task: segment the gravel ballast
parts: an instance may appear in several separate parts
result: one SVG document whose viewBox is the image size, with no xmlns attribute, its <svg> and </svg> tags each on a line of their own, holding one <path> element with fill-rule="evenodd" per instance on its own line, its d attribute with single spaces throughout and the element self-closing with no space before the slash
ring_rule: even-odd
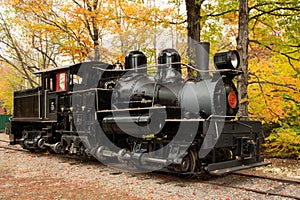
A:
<svg viewBox="0 0 300 200">
<path fill-rule="evenodd" d="M 137 174 L 126 172 L 122 172 L 116 169 L 110 168 L 96 162 L 85 162 L 78 159 L 68 158 L 65 156 L 37 153 L 31 153 L 23 151 L 16 151 L 0 148 L 0 199 L 57 199 L 109 199 L 111 200 L 118 199 L 219 199 L 229 200 L 230 199 L 290 199 L 276 196 L 271 196 L 228 187 L 224 186 L 220 186 L 198 180 L 183 179 L 175 176 L 155 173 L 141 174 Z M 251 171 L 259 174 L 263 174 L 281 176 L 288 178 L 294 178 L 299 180 L 300 174 L 298 167 L 293 164 L 294 168 L 288 164 L 287 168 L 281 163 L 279 165 L 258 168 Z M 243 184 L 250 185 L 246 178 L 244 180 L 238 179 L 232 179 L 231 184 L 243 187 Z M 275 186 L 254 182 L 257 188 L 261 185 L 271 188 Z M 0 139 L 4 140 L 8 140 L 8 136 L 0 133 Z M 221 178 L 222 180 L 231 179 L 230 175 Z M 213 182 L 220 181 L 216 177 Z M 0 145 L 4 146 L 5 142 L 1 142 Z M 300 162 L 294 161 L 298 164 Z"/>
</svg>

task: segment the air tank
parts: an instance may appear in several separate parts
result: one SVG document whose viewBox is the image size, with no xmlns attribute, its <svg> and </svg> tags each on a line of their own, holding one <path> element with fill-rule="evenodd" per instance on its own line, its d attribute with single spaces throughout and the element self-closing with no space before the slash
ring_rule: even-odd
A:
<svg viewBox="0 0 300 200">
<path fill-rule="evenodd" d="M 158 58 L 158 65 L 159 63 L 158 69 L 158 73 L 157 78 L 161 80 L 165 80 L 176 77 L 180 77 L 181 75 L 181 66 L 179 63 L 181 62 L 181 58 L 179 53 L 174 49 L 170 48 L 166 49 L 165 49 L 160 52 Z M 171 64 L 173 63 L 178 63 L 176 64 Z"/>
<path fill-rule="evenodd" d="M 147 62 L 147 58 L 143 52 L 139 51 L 132 51 L 128 53 L 125 58 L 125 69 L 128 70 L 132 70 L 132 71 L 137 73 L 146 74 L 147 72 L 147 67 L 146 69 Z"/>
</svg>

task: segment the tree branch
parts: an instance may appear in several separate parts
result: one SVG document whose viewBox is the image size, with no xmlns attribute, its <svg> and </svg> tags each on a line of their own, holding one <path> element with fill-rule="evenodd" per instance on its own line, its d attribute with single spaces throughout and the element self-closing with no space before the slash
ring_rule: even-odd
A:
<svg viewBox="0 0 300 200">
<path fill-rule="evenodd" d="M 288 88 L 294 91 L 299 91 L 296 89 L 298 88 L 292 87 L 296 85 L 291 84 L 282 84 L 278 83 L 265 80 L 261 81 L 260 80 L 258 81 L 252 81 L 247 84 L 267 84 L 283 87 Z M 250 73 L 248 74 L 258 77 L 252 73 Z"/>
<path fill-rule="evenodd" d="M 288 59 L 290 65 L 297 74 L 300 74 L 300 69 L 294 68 L 296 67 L 292 64 L 292 60 L 296 61 L 300 61 L 300 58 L 294 58 L 286 53 L 285 53 L 275 50 L 271 47 L 267 45 L 261 43 L 260 41 L 256 40 L 249 40 L 249 42 L 255 43 L 260 45 L 264 47 L 273 52 L 278 53 L 282 55 Z"/>
<path fill-rule="evenodd" d="M 263 15 L 267 14 L 275 16 L 279 16 L 283 17 L 288 16 L 296 16 L 300 14 L 298 13 L 292 14 L 290 13 L 284 14 L 276 13 L 273 12 L 277 11 L 298 11 L 298 12 L 300 11 L 300 7 L 290 7 L 292 8 L 286 7 L 277 7 L 279 8 L 274 8 L 268 11 L 262 9 L 256 8 L 255 9 L 261 12 L 262 13 L 260 13 L 249 18 L 249 21 L 251 21 L 251 20 L 259 17 Z"/>
<path fill-rule="evenodd" d="M 212 14 L 214 13 L 205 15 L 205 17 L 215 17 L 222 16 L 229 13 L 234 12 L 238 12 L 238 10 L 236 9 L 230 9 L 232 10 L 228 10 L 220 13 Z"/>
<path fill-rule="evenodd" d="M 273 6 L 274 5 L 284 6 L 289 5 L 293 5 L 296 3 L 288 2 L 276 2 L 270 1 L 272 2 L 265 2 L 256 4 L 250 7 L 249 8 L 249 12 L 253 9 L 255 9 L 259 7 L 271 5 Z"/>
<path fill-rule="evenodd" d="M 261 82 L 259 78 L 256 74 L 248 72 L 250 73 L 248 74 L 254 76 L 257 80 L 257 82 L 259 85 L 260 90 L 263 96 L 264 102 L 267 109 L 272 113 L 279 118 L 281 117 L 271 109 L 269 105 L 268 107 L 268 103 L 264 93 L 263 88 Z M 247 83 L 250 84 L 252 83 Z"/>
</svg>

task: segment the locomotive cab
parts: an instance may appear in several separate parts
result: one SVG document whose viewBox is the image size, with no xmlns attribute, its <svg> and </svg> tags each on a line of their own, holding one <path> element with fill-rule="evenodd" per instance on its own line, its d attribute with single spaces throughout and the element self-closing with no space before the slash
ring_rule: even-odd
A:
<svg viewBox="0 0 300 200">
<path fill-rule="evenodd" d="M 71 100 L 70 93 L 72 92 L 74 85 L 81 84 L 82 82 L 82 77 L 78 76 L 77 73 L 80 65 L 72 65 L 74 66 L 63 67 L 38 71 L 33 73 L 42 78 L 41 79 L 41 86 L 31 89 L 14 92 L 14 114 L 11 120 L 10 141 L 11 144 L 21 144 L 24 148 L 32 150 L 40 149 L 38 141 L 43 137 L 51 138 L 49 142 L 54 142 L 53 138 L 57 133 L 57 129 L 69 129 L 69 114 L 71 106 Z"/>
</svg>

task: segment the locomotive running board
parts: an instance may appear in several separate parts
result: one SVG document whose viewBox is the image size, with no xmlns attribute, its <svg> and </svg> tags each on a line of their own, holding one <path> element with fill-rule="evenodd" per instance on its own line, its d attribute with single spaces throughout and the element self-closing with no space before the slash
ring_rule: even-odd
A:
<svg viewBox="0 0 300 200">
<path fill-rule="evenodd" d="M 232 172 L 247 169 L 261 166 L 265 166 L 273 163 L 269 162 L 263 162 L 263 159 L 260 160 L 262 161 L 257 162 L 255 158 L 247 158 L 249 159 L 240 160 L 236 160 L 223 162 L 217 163 L 209 164 L 206 169 L 210 174 L 215 175 L 221 175 Z"/>
</svg>

